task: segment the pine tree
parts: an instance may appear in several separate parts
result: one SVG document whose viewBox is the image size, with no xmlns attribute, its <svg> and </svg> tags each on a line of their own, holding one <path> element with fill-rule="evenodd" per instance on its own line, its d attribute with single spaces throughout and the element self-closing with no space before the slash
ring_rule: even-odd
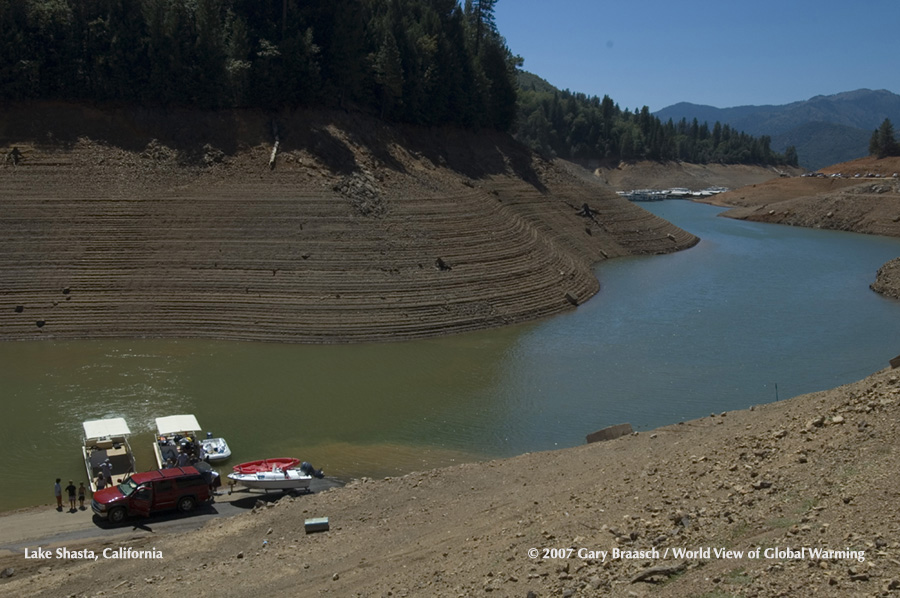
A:
<svg viewBox="0 0 900 598">
<path fill-rule="evenodd" d="M 886 118 L 877 130 L 870 141 L 870 153 L 873 148 L 873 141 L 875 141 L 874 146 L 875 152 L 871 152 L 879 158 L 895 155 L 900 155 L 900 148 L 894 136 L 893 126 L 890 120 Z"/>
<path fill-rule="evenodd" d="M 798 156 L 797 151 L 795 146 L 791 145 L 786 148 L 784 155 L 784 160 L 787 165 L 796 167 L 798 164 Z"/>
<path fill-rule="evenodd" d="M 381 46 L 378 51 L 372 58 L 372 65 L 375 75 L 375 81 L 380 89 L 381 113 L 383 118 L 391 114 L 394 106 L 402 96 L 403 90 L 403 73 L 400 54 L 395 37 L 391 31 L 387 31 L 382 41 Z"/>
</svg>

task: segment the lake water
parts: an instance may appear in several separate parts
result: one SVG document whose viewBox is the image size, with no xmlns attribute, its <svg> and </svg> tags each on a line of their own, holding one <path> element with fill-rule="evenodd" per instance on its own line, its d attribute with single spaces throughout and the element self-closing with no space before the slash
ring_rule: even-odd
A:
<svg viewBox="0 0 900 598">
<path fill-rule="evenodd" d="M 295 455 L 340 478 L 394 475 L 437 466 L 581 444 L 587 432 L 625 421 L 640 430 L 837 386 L 884 368 L 900 350 L 900 304 L 868 289 L 882 263 L 900 255 L 900 240 L 717 219 L 718 208 L 678 201 L 645 204 L 649 209 L 702 238 L 696 247 L 677 254 L 613 260 L 598 267 L 601 293 L 571 313 L 529 325 L 414 342 L 347 346 L 314 346 L 224 342 L 144 340 L 0 343 L 0 394 L 5 415 L 0 422 L 6 489 L 0 499 L 0 510 L 53 502 L 53 479 L 85 479 L 79 452 L 82 420 L 122 416 L 131 424 L 139 468 L 151 469 L 155 417 L 193 412 L 205 429 L 227 438 L 235 455 L 221 470 L 243 460 Z"/>
</svg>

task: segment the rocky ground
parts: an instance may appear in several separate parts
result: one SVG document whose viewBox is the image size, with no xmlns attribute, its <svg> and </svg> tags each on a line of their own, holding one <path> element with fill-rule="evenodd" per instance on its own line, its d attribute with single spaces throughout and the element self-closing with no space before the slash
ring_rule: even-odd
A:
<svg viewBox="0 0 900 598">
<path fill-rule="evenodd" d="M 196 532 L 124 542 L 136 550 L 159 550 L 158 560 L 26 560 L 21 556 L 5 557 L 0 566 L 14 571 L 1 582 L 4 596 L 135 596 L 182 593 L 201 596 L 293 595 L 300 596 L 658 596 L 663 597 L 900 596 L 900 505 L 895 477 L 900 458 L 897 422 L 900 415 L 900 374 L 888 368 L 854 384 L 744 411 L 711 414 L 708 418 L 575 448 L 411 474 L 395 479 L 359 480 L 342 489 L 309 496 L 284 499 L 230 519 L 212 521 Z M 305 519 L 328 516 L 331 531 L 305 534 Z M 88 543 L 67 548 L 102 550 L 105 545 Z"/>
</svg>

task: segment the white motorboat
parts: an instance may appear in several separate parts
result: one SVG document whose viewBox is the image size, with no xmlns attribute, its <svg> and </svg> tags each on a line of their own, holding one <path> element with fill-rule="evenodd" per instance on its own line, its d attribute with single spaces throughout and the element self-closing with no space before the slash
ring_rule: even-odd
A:
<svg viewBox="0 0 900 598">
<path fill-rule="evenodd" d="M 299 459 L 287 458 L 254 461 L 240 464 L 234 467 L 234 471 L 227 475 L 229 479 L 247 488 L 255 489 L 288 491 L 289 490 L 309 490 L 310 485 L 313 477 L 320 478 L 324 476 L 320 470 L 315 470 L 310 464 L 305 462 L 301 464 L 299 469 L 295 467 L 300 463 Z"/>
<path fill-rule="evenodd" d="M 108 462 L 111 476 L 114 483 L 136 472 L 133 453 L 127 438 L 131 433 L 126 421 L 122 418 L 108 418 L 110 419 L 92 420 L 83 422 L 84 437 L 82 451 L 90 486 L 92 492 L 97 492 L 97 481 L 104 469 L 104 463 Z"/>
<path fill-rule="evenodd" d="M 195 416 L 190 414 L 183 414 L 156 418 L 157 434 L 157 439 L 153 447 L 159 469 L 180 465 L 189 465 L 201 460 L 209 459 L 211 461 L 227 459 L 232 454 L 224 438 L 200 438 L 201 428 Z"/>
<path fill-rule="evenodd" d="M 268 490 L 278 490 L 282 491 L 293 490 L 308 489 L 312 480 L 312 476 L 306 475 L 295 469 L 289 469 L 281 471 L 275 471 L 243 474 L 233 473 L 228 474 L 228 478 L 248 488 Z"/>
<path fill-rule="evenodd" d="M 221 437 L 213 437 L 207 432 L 207 437 L 201 440 L 200 443 L 206 458 L 210 462 L 223 461 L 227 459 L 231 456 L 231 451 L 225 439 Z"/>
</svg>

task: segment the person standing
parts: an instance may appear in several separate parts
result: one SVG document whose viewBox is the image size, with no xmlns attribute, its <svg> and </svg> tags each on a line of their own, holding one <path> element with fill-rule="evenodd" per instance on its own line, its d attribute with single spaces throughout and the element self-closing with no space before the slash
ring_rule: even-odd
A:
<svg viewBox="0 0 900 598">
<path fill-rule="evenodd" d="M 86 488 L 83 480 L 78 487 L 78 491 L 79 509 L 84 510 L 85 509 L 84 504 L 86 496 Z"/>
<path fill-rule="evenodd" d="M 62 496 L 61 479 L 57 477 L 54 487 L 54 491 L 57 503 L 57 511 L 63 511 L 62 500 Z"/>
<path fill-rule="evenodd" d="M 101 474 L 105 481 L 106 486 L 112 486 L 112 466 L 110 460 L 107 458 L 100 466 Z"/>
<path fill-rule="evenodd" d="M 67 493 L 70 506 L 70 512 L 76 512 L 76 495 L 77 489 L 72 480 L 70 480 L 66 488 Z"/>
</svg>

